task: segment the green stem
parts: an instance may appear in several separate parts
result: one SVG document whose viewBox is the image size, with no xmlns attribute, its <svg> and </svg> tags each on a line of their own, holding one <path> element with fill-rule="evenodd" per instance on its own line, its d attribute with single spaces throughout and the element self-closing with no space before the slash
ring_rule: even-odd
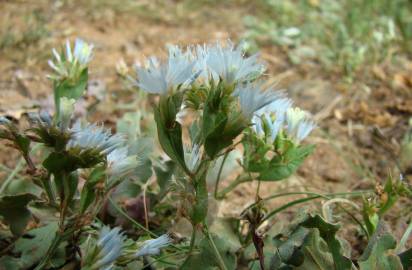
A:
<svg viewBox="0 0 412 270">
<path fill-rule="evenodd" d="M 193 251 L 195 245 L 196 233 L 196 228 L 197 227 L 193 226 L 193 229 L 191 237 L 190 245 L 188 255 L 189 257 Z"/>
<path fill-rule="evenodd" d="M 222 199 L 230 192 L 240 184 L 246 182 L 253 180 L 249 175 L 239 175 L 236 179 L 220 192 L 218 193 L 217 198 L 218 199 Z"/>
<path fill-rule="evenodd" d="M 330 199 L 332 195 L 333 196 L 338 196 L 347 195 L 358 196 L 372 191 L 359 191 L 357 192 L 351 192 L 335 193 L 325 194 L 325 195 L 312 192 L 290 192 L 286 193 L 276 194 L 262 200 L 267 200 L 275 198 L 284 196 L 302 194 L 309 195 L 313 195 L 306 198 L 299 199 L 283 205 L 280 207 L 272 211 L 263 218 L 261 222 L 262 223 L 278 213 L 292 206 L 312 200 L 320 198 Z M 252 205 L 246 208 L 247 210 L 257 204 L 252 204 Z"/>
<path fill-rule="evenodd" d="M 49 261 L 54 253 L 54 252 L 58 247 L 60 243 L 61 243 L 63 239 L 63 235 L 60 231 L 56 232 L 56 235 L 46 254 L 39 263 L 34 270 L 40 270 L 44 269 L 47 265 Z"/>
<path fill-rule="evenodd" d="M 218 188 L 221 176 L 225 162 L 230 152 L 226 152 L 220 165 L 220 166 L 215 183 L 215 187 L 214 194 L 215 199 L 219 198 L 218 197 Z"/>
<path fill-rule="evenodd" d="M 69 201 L 68 203 L 69 190 L 69 188 L 70 190 L 68 181 L 70 180 L 67 173 L 65 172 L 63 172 L 61 176 L 62 178 L 63 186 L 63 190 L 62 194 L 61 203 L 59 227 L 60 232 L 63 232 L 64 230 L 64 224 L 68 207 Z"/>
<path fill-rule="evenodd" d="M 184 260 L 183 261 L 182 265 L 183 265 L 188 261 L 192 254 L 194 249 L 196 236 L 196 227 L 197 226 L 193 225 L 193 229 L 190 242 L 189 250 L 190 251 L 186 252 L 186 256 Z"/>
<path fill-rule="evenodd" d="M 1 194 L 5 191 L 7 187 L 10 183 L 12 181 L 22 168 L 24 163 L 24 159 L 22 158 L 21 157 L 17 164 L 13 170 L 9 175 L 5 181 L 3 183 L 0 188 L 0 194 Z"/>
<path fill-rule="evenodd" d="M 151 236 L 156 238 L 159 236 L 147 229 L 141 224 L 136 221 L 132 218 L 118 206 L 116 202 L 113 201 L 111 197 L 108 198 L 108 199 L 110 203 L 121 215 L 127 219 L 138 228 L 149 234 Z"/>
<path fill-rule="evenodd" d="M 173 257 L 177 255 L 183 254 L 186 252 L 184 251 L 180 252 L 176 252 L 171 254 L 168 254 L 158 258 L 155 258 L 152 262 L 146 263 L 148 264 L 143 265 L 142 269 L 148 269 L 149 267 L 157 262 L 164 262 L 163 260 L 168 258 Z M 177 266 L 176 264 L 168 262 L 165 263 L 170 264 L 176 266 Z"/>
<path fill-rule="evenodd" d="M 399 243 L 397 248 L 396 249 L 396 253 L 398 253 L 404 250 L 406 244 L 408 240 L 410 235 L 412 232 L 412 220 L 410 220 L 410 222 L 408 226 Z"/>
<path fill-rule="evenodd" d="M 41 180 L 43 187 L 45 190 L 50 204 L 54 205 L 56 201 L 56 196 L 52 187 L 50 179 L 50 175 L 49 174 L 46 178 L 42 178 Z"/>
<path fill-rule="evenodd" d="M 272 211 L 264 217 L 261 221 L 261 223 L 262 223 L 278 213 L 288 208 L 298 204 L 302 203 L 322 197 L 318 195 L 317 195 L 316 196 L 312 196 L 305 198 L 299 199 L 283 205 L 280 207 L 279 207 Z"/>
<path fill-rule="evenodd" d="M 134 225 L 147 233 L 151 236 L 156 238 L 159 237 L 158 235 L 145 228 L 144 226 L 136 221 L 132 218 L 125 212 L 109 197 L 108 199 L 111 205 L 124 217 L 128 220 Z M 183 249 L 172 244 L 171 246 L 178 250 L 183 250 Z"/>
<path fill-rule="evenodd" d="M 302 191 L 304 192 L 290 192 L 278 193 L 267 197 L 260 200 L 260 202 L 268 201 L 274 199 L 281 197 L 293 195 L 316 195 L 320 197 L 324 197 L 326 199 L 330 199 L 331 197 L 340 196 L 360 196 L 369 193 L 373 192 L 373 190 L 362 190 L 358 191 L 349 192 L 331 193 L 322 194 L 314 192 L 307 191 L 309 192 Z M 250 205 L 243 211 L 245 211 L 256 206 L 257 203 L 254 203 Z"/>
<path fill-rule="evenodd" d="M 220 269 L 223 270 L 227 270 L 226 266 L 216 246 L 210 233 L 206 224 L 204 224 L 204 231 L 205 235 L 213 249 L 214 252 Z"/>
</svg>

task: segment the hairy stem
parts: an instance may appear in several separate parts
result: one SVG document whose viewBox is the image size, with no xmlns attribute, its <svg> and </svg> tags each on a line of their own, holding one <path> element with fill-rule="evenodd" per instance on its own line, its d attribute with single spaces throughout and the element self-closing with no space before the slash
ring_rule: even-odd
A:
<svg viewBox="0 0 412 270">
<path fill-rule="evenodd" d="M 222 199 L 230 192 L 240 184 L 246 182 L 254 180 L 248 175 L 239 175 L 236 179 L 220 192 L 218 193 L 217 198 L 218 199 Z"/>
<path fill-rule="evenodd" d="M 221 176 L 225 162 L 230 152 L 226 152 L 220 165 L 220 166 L 215 183 L 214 196 L 216 200 L 218 197 L 218 189 Z"/>
</svg>

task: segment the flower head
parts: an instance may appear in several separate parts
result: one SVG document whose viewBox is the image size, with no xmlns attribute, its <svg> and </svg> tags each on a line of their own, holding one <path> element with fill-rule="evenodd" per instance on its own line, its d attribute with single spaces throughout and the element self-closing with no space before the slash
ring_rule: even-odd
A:
<svg viewBox="0 0 412 270">
<path fill-rule="evenodd" d="M 306 138 L 315 127 L 316 126 L 314 122 L 313 121 L 309 119 L 309 117 L 308 113 L 304 111 L 299 108 L 289 108 L 286 113 L 287 129 L 288 135 L 296 140 L 296 142 L 299 142 Z"/>
<path fill-rule="evenodd" d="M 66 41 L 65 49 L 65 53 L 59 54 L 56 49 L 52 50 L 54 57 L 54 61 L 50 60 L 48 62 L 49 66 L 54 70 L 55 74 L 49 76 L 52 80 L 73 79 L 78 78 L 85 68 L 86 68 L 92 57 L 93 45 L 88 44 L 84 41 L 80 39 L 76 39 L 73 53 L 69 41 Z"/>
<path fill-rule="evenodd" d="M 195 61 L 192 61 L 191 53 L 189 51 L 183 52 L 178 46 L 169 46 L 169 53 L 168 62 L 160 64 L 154 56 L 150 58 L 145 68 L 136 67 L 138 79 L 137 85 L 145 91 L 149 93 L 165 95 L 176 87 L 182 84 L 190 84 L 197 75 L 192 72 L 195 65 Z"/>
<path fill-rule="evenodd" d="M 286 116 L 285 117 L 286 112 L 290 107 L 292 105 L 292 101 L 288 98 L 280 98 L 271 103 L 257 111 L 253 117 L 251 122 L 255 131 L 258 135 L 263 135 L 268 132 L 271 140 L 273 142 L 281 129 L 284 123 Z M 266 129 L 263 128 L 263 125 L 266 125 Z"/>
<path fill-rule="evenodd" d="M 218 79 L 219 77 L 228 84 L 232 84 L 238 82 L 243 82 L 248 81 L 261 74 L 264 70 L 264 65 L 258 63 L 256 54 L 246 58 L 243 51 L 240 46 L 236 47 L 231 43 L 224 47 L 218 43 L 216 45 L 208 47 L 203 54 L 205 54 L 207 66 L 211 70 L 211 74 L 214 79 Z"/>
<path fill-rule="evenodd" d="M 120 231 L 120 228 L 118 227 L 111 229 L 105 226 L 100 230 L 99 237 L 94 252 L 89 252 L 94 258 L 89 258 L 92 269 L 112 269 L 114 263 L 121 255 L 124 243 L 124 237 Z M 94 254 L 98 254 L 94 256 Z"/>
<path fill-rule="evenodd" d="M 93 124 L 82 128 L 78 121 L 72 129 L 73 134 L 66 147 L 67 149 L 74 148 L 80 148 L 81 150 L 85 150 L 92 149 L 99 152 L 101 154 L 109 154 L 116 149 L 124 145 L 125 139 L 120 135 L 116 134 L 112 135 L 110 131 L 106 130 L 102 127 L 97 126 Z"/>
<path fill-rule="evenodd" d="M 283 97 L 283 92 L 279 91 L 275 91 L 275 90 L 271 88 L 263 89 L 261 83 L 249 83 L 243 84 L 238 86 L 234 92 L 234 96 L 238 96 L 240 105 L 241 111 L 243 115 L 246 119 L 251 119 L 254 113 L 258 111 L 279 99 Z"/>
<path fill-rule="evenodd" d="M 118 148 L 114 150 L 109 154 L 107 156 L 107 162 L 108 166 L 107 167 L 109 179 L 109 182 L 118 180 L 120 179 L 129 177 L 140 164 L 140 163 L 136 155 L 132 155 L 128 156 L 128 152 L 127 147 L 121 147 L 123 148 Z"/>
<path fill-rule="evenodd" d="M 147 240 L 143 243 L 142 247 L 135 253 L 135 257 L 145 256 L 150 255 L 157 255 L 159 254 L 161 249 L 165 247 L 166 247 L 172 243 L 172 240 L 168 234 L 165 234 L 155 239 Z"/>
</svg>

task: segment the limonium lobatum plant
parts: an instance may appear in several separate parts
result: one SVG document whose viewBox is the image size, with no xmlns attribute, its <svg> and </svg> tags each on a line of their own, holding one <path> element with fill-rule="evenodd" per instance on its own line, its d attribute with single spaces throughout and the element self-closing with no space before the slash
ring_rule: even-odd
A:
<svg viewBox="0 0 412 270">
<path fill-rule="evenodd" d="M 73 114 L 76 100 L 82 96 L 87 84 L 87 72 L 93 46 L 77 38 L 73 53 L 67 41 L 65 53 L 59 54 L 53 49 L 55 61 L 49 63 L 55 73 L 49 77 L 53 80 L 55 103 L 55 114 L 51 115 L 45 111 L 27 114 L 31 126 L 23 131 L 13 120 L 0 116 L 0 138 L 8 141 L 9 145 L 19 150 L 27 164 L 35 190 L 41 189 L 41 192 L 6 195 L 7 199 L 0 203 L 3 210 L 7 208 L 4 203 L 21 204 L 22 216 L 10 216 L 7 211 L 1 213 L 14 236 L 19 237 L 23 235 L 33 214 L 26 207 L 30 202 L 43 209 L 49 209 L 51 215 L 55 217 L 44 229 L 50 240 L 38 241 L 34 240 L 32 246 L 26 246 L 36 251 L 30 259 L 23 257 L 24 267 L 13 260 L 5 262 L 8 269 L 48 269 L 54 266 L 53 260 L 61 250 L 68 250 L 63 256 L 63 261 L 74 260 L 84 269 L 113 269 L 117 259 L 123 254 L 123 247 L 126 237 L 118 228 L 103 227 L 98 233 L 97 240 L 93 236 L 97 230 L 90 229 L 84 232 L 84 228 L 94 224 L 95 219 L 113 190 L 120 184 L 135 176 L 137 168 L 142 165 L 142 159 L 135 153 L 131 153 L 128 143 L 137 144 L 121 134 L 114 134 L 108 129 L 99 124 L 91 124 L 81 120 L 74 121 Z M 170 244 L 171 239 L 150 242 L 135 242 L 136 249 L 127 249 L 135 255 L 126 259 L 127 263 L 145 255 L 158 254 L 160 250 Z M 1 195 L 8 190 L 10 182 L 6 181 L 1 187 Z M 35 149 L 40 149 L 41 154 L 34 160 L 32 156 Z M 45 221 L 40 219 L 39 224 Z M 81 251 L 80 246 L 84 247 Z"/>
<path fill-rule="evenodd" d="M 139 96 L 153 95 L 153 115 L 143 109 L 135 113 L 127 112 L 116 124 L 116 133 L 101 124 L 74 118 L 73 112 L 77 101 L 86 90 L 93 45 L 77 39 L 72 52 L 69 41 L 61 54 L 53 50 L 54 61 L 50 62 L 56 110 L 51 114 L 44 111 L 28 113 L 29 129 L 10 118 L 0 117 L 0 138 L 19 151 L 22 157 L 11 174 L 0 186 L 0 247 L 0 269 L 71 269 L 94 270 L 149 269 L 295 269 L 355 269 L 348 251 L 336 235 L 340 226 L 329 221 L 334 219 L 331 204 L 344 203 L 357 207 L 356 203 L 336 196 L 364 196 L 363 223 L 350 213 L 366 237 L 372 239 L 357 263 L 361 269 L 409 269 L 411 251 L 404 248 L 412 229 L 410 224 L 398 246 L 392 236 L 383 230 L 384 215 L 399 198 L 411 197 L 412 192 L 406 181 L 388 181 L 371 196 L 369 191 L 323 194 L 301 191 L 276 194 L 261 199 L 259 192 L 261 181 L 279 181 L 287 178 L 295 172 L 313 149 L 305 140 L 316 126 L 309 113 L 295 107 L 284 91 L 278 90 L 264 80 L 265 65 L 254 55 L 246 55 L 241 48 L 230 43 L 190 46 L 185 49 L 170 45 L 166 61 L 150 58 L 145 65 L 136 68 L 137 78 L 132 82 L 142 91 Z M 222 217 L 216 207 L 241 183 L 257 181 L 255 201 L 244 209 L 238 217 Z M 322 208 L 323 216 L 304 213 L 283 232 L 272 230 L 272 218 L 283 209 L 318 198 L 327 199 Z M 147 152 L 155 148 L 149 136 L 141 138 L 144 128 L 140 123 L 143 117 L 150 124 L 156 122 L 158 142 L 164 153 L 159 158 Z M 270 210 L 265 203 L 270 200 L 292 194 L 307 196 Z M 224 173 L 227 164 L 238 165 L 236 172 Z M 15 179 L 24 163 L 28 166 L 21 179 Z M 223 182 L 223 174 L 235 176 Z M 129 78 L 125 68 L 123 76 Z"/>
<path fill-rule="evenodd" d="M 258 61 L 257 55 L 246 56 L 242 50 L 229 42 L 226 46 L 219 43 L 182 49 L 173 45 L 169 50 L 168 59 L 162 63 L 151 57 L 145 67 L 137 67 L 137 78 L 136 85 L 141 89 L 151 94 L 158 94 L 159 98 L 154 110 L 159 142 L 165 152 L 180 168 L 175 177 L 175 192 L 180 198 L 180 213 L 189 220 L 193 228 L 190 250 L 195 246 L 197 231 L 201 231 L 210 244 L 216 257 L 216 266 L 222 269 L 227 269 L 224 260 L 219 252 L 209 231 L 207 223 L 209 191 L 206 182 L 207 173 L 219 157 L 226 156 L 240 144 L 243 144 L 243 157 L 241 163 L 243 171 L 234 182 L 219 192 L 219 176 L 216 181 L 214 193 L 216 199 L 221 199 L 239 184 L 248 181 L 278 181 L 291 175 L 311 152 L 314 146 L 301 144 L 315 126 L 309 115 L 297 108 L 291 108 L 292 102 L 285 93 L 264 82 L 263 75 L 266 67 Z M 189 124 L 183 125 L 179 115 L 189 113 L 192 117 Z M 188 130 L 189 138 L 184 137 L 184 129 Z M 186 262 L 190 262 L 189 255 Z"/>
</svg>

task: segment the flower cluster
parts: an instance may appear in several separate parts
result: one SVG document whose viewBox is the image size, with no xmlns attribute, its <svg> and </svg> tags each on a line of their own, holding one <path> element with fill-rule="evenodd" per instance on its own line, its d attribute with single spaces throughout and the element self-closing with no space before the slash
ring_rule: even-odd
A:
<svg viewBox="0 0 412 270">
<path fill-rule="evenodd" d="M 125 237 L 120 231 L 120 228 L 118 227 L 111 229 L 105 226 L 100 230 L 99 237 L 96 244 L 92 247 L 88 247 L 86 256 L 84 261 L 86 262 L 84 268 L 87 269 L 101 269 L 108 270 L 113 269 L 115 261 L 121 256 L 123 248 Z"/>
<path fill-rule="evenodd" d="M 127 147 L 121 147 L 123 148 L 118 148 L 114 150 L 109 154 L 107 156 L 107 167 L 108 181 L 111 185 L 117 180 L 126 178 L 133 174 L 134 170 L 140 165 L 137 155 L 128 155 L 128 151 Z"/>
<path fill-rule="evenodd" d="M 166 247 L 170 245 L 172 242 L 172 240 L 168 234 L 165 234 L 155 239 L 146 240 L 143 244 L 135 254 L 135 257 L 146 256 L 153 255 L 157 255 L 160 253 L 161 249 Z"/>
<path fill-rule="evenodd" d="M 146 92 L 164 95 L 174 90 L 182 84 L 192 84 L 198 77 L 207 80 L 212 79 L 216 81 L 220 79 L 228 85 L 250 81 L 259 75 L 264 71 L 264 66 L 257 61 L 257 54 L 246 58 L 244 53 L 240 47 L 235 47 L 230 43 L 226 46 L 216 43 L 215 45 L 207 46 L 188 47 L 185 51 L 176 46 L 169 47 L 168 62 L 160 64 L 156 58 L 152 57 L 148 60 L 145 68 L 137 67 L 137 77 L 138 75 L 137 85 Z"/>
<path fill-rule="evenodd" d="M 169 55 L 168 62 L 161 64 L 155 57 L 151 57 L 148 61 L 145 68 L 140 67 L 136 67 L 139 78 L 137 85 L 144 90 L 150 93 L 164 95 L 178 86 L 182 84 L 189 83 L 195 78 L 193 71 L 195 64 L 191 59 L 189 51 L 184 52 L 176 46 L 169 47 Z"/>
<path fill-rule="evenodd" d="M 66 79 L 73 80 L 77 79 L 86 68 L 92 57 L 93 51 L 93 45 L 89 44 L 84 41 L 80 39 L 76 39 L 74 47 L 74 51 L 72 51 L 71 46 L 69 41 L 67 41 L 65 46 L 64 53 L 58 53 L 56 49 L 52 50 L 54 58 L 54 61 L 49 59 L 48 63 L 50 67 L 54 70 L 55 74 L 49 76 L 50 79 L 58 81 Z"/>
<path fill-rule="evenodd" d="M 310 115 L 306 112 L 296 107 L 295 108 L 291 107 L 292 101 L 286 97 L 275 101 L 264 107 L 256 113 L 252 120 L 254 125 L 254 129 L 257 134 L 262 136 L 265 135 L 270 138 L 270 142 L 274 141 L 281 130 L 285 132 L 288 137 L 292 139 L 295 143 L 299 143 L 307 137 L 316 126 L 314 122 L 310 119 Z"/>
<path fill-rule="evenodd" d="M 72 127 L 71 131 L 73 132 L 71 138 L 66 146 L 67 149 L 76 148 L 80 149 L 80 151 L 85 151 L 91 149 L 98 152 L 100 154 L 109 154 L 116 149 L 122 147 L 125 142 L 123 136 L 117 134 L 113 135 L 107 130 L 102 127 L 93 124 L 82 127 L 80 122 L 76 122 L 76 124 Z"/>
<path fill-rule="evenodd" d="M 203 83 L 209 85 L 211 81 L 215 84 L 221 82 L 230 89 L 231 95 L 237 100 L 241 114 L 246 121 L 250 121 L 255 131 L 260 135 L 265 134 L 273 142 L 285 124 L 287 135 L 297 143 L 303 140 L 312 130 L 315 126 L 308 114 L 297 108 L 291 109 L 292 101 L 288 99 L 283 91 L 276 91 L 273 86 L 266 87 L 264 82 L 259 78 L 265 69 L 264 65 L 258 62 L 257 55 L 246 57 L 240 46 L 236 47 L 230 43 L 226 46 L 217 43 L 212 45 L 199 45 L 195 47 L 190 47 L 184 52 L 179 48 L 174 46 L 169 49 L 168 63 L 161 64 L 154 58 L 150 59 L 147 68 L 137 68 L 137 74 L 138 78 L 137 85 L 146 92 L 164 95 L 172 94 L 186 84 L 195 83 L 197 78 Z"/>
</svg>

